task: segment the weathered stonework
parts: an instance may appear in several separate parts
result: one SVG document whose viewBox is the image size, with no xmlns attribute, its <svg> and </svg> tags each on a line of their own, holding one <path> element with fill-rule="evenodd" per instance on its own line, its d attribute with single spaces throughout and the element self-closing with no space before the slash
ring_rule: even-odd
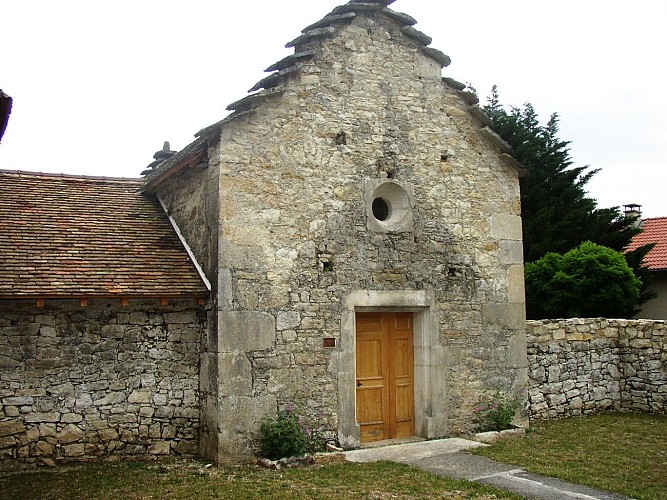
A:
<svg viewBox="0 0 667 500">
<path fill-rule="evenodd" d="M 527 329 L 528 342 L 529 390 L 529 407 L 531 419 L 543 419 L 590 414 L 611 410 L 649 412 L 667 414 L 667 325 L 664 321 L 596 319 L 584 319 L 529 321 Z"/>
<path fill-rule="evenodd" d="M 260 420 L 288 402 L 300 404 L 309 419 L 318 419 L 329 429 L 328 437 L 350 448 L 360 444 L 355 418 L 355 311 L 408 310 L 415 314 L 415 418 L 418 435 L 431 438 L 472 431 L 474 407 L 483 392 L 499 387 L 518 391 L 527 381 L 518 168 L 502 156 L 503 146 L 483 132 L 484 120 L 470 109 L 471 100 L 442 80 L 443 59 L 423 50 L 426 39 L 377 9 L 354 9 L 355 16 L 334 20 L 317 36 L 303 36 L 292 42 L 296 52 L 310 54 L 293 62 L 299 71 L 285 71 L 262 84 L 273 88 L 233 104 L 234 115 L 201 133 L 208 134 L 207 164 L 165 180 L 150 180 L 184 234 L 194 236 L 193 252 L 203 261 L 218 300 L 202 364 L 202 454 L 220 462 L 246 457 L 254 451 Z M 400 204 L 401 217 L 381 220 L 373 213 L 374 196 Z M 324 347 L 324 339 L 333 339 L 334 347 Z M 198 225 L 208 220 L 205 231 Z"/>
<path fill-rule="evenodd" d="M 26 464 L 52 464 L 62 461 L 97 458 L 152 457 L 167 455 L 197 455 L 200 412 L 199 399 L 199 354 L 204 331 L 204 311 L 193 300 L 171 301 L 173 305 L 159 306 L 156 301 L 132 301 L 129 307 L 121 307 L 119 301 L 90 300 L 88 307 L 80 307 L 79 301 L 49 300 L 44 308 L 37 308 L 27 302 L 0 301 L 0 468 L 10 467 L 19 462 Z"/>
</svg>

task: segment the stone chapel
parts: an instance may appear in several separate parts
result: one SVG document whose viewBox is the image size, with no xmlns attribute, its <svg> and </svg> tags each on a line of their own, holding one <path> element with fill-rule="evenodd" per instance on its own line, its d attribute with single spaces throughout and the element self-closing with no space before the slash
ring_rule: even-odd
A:
<svg viewBox="0 0 667 500">
<path fill-rule="evenodd" d="M 297 404 L 306 419 L 323 425 L 328 439 L 345 448 L 401 437 L 437 438 L 470 432 L 479 397 L 499 389 L 519 394 L 526 387 L 527 369 L 519 177 L 524 173 L 466 86 L 442 74 L 450 58 L 432 47 L 411 16 L 389 9 L 390 0 L 360 0 L 339 6 L 287 44 L 294 53 L 270 66 L 248 96 L 229 105 L 229 116 L 197 133 L 193 142 L 179 152 L 161 151 L 141 181 L 0 172 L 0 201 L 0 287 L 0 461 L 44 462 L 115 455 L 198 455 L 219 463 L 247 459 L 256 451 L 260 421 L 288 404 Z M 30 240 L 20 240 L 23 227 L 49 235 L 33 256 Z M 108 236 L 97 235 L 79 222 L 104 217 Z M 69 203 L 84 188 L 98 201 L 95 208 Z M 90 264 L 84 258 L 116 253 L 120 257 Z M 130 251 L 147 257 L 131 262 L 121 256 Z M 54 184 L 52 198 L 34 195 Z M 107 208 L 123 205 L 114 220 Z"/>
</svg>

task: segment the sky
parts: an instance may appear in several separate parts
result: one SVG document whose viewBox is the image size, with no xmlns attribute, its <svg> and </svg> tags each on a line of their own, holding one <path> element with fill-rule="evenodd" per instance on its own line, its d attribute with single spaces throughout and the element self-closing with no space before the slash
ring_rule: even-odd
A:
<svg viewBox="0 0 667 500">
<path fill-rule="evenodd" d="M 195 133 L 227 116 L 226 106 L 246 95 L 248 89 L 265 76 L 263 69 L 293 52 L 284 45 L 345 0 L 257 0 L 250 2 L 203 0 L 121 0 L 109 1 L 71 0 L 3 0 L 0 27 L 0 89 L 14 98 L 13 111 L 0 147 L 0 169 L 22 170 L 115 177 L 138 177 L 167 139 L 175 151 L 192 142 Z M 498 85 L 501 103 L 518 107 L 530 101 L 544 123 L 553 112 L 560 115 L 560 138 L 569 141 L 573 165 L 601 169 L 586 186 L 601 208 L 634 203 L 642 205 L 643 217 L 667 216 L 667 68 L 664 51 L 667 47 L 667 2 L 663 0 L 465 0 L 397 0 L 390 8 L 412 15 L 419 22 L 415 27 L 433 38 L 432 46 L 453 58 L 443 75 L 474 86 L 484 104 L 493 84 Z"/>
</svg>

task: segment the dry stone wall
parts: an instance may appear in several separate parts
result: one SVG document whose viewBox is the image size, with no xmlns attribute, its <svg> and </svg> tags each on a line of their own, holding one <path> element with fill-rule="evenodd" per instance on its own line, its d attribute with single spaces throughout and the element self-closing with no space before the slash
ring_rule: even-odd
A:
<svg viewBox="0 0 667 500">
<path fill-rule="evenodd" d="M 527 325 L 529 380 L 529 407 L 531 419 L 544 419 L 591 414 L 610 410 L 667 413 L 667 324 L 663 321 L 637 320 L 620 320 L 596 318 L 559 320 L 529 321 Z"/>
<path fill-rule="evenodd" d="M 194 301 L 183 301 L 160 307 L 156 301 L 132 301 L 129 307 L 121 307 L 118 301 L 91 300 L 89 307 L 81 308 L 78 301 L 47 301 L 46 307 L 38 309 L 24 302 L 0 301 L 0 467 L 10 467 L 18 463 L 53 464 L 62 461 L 107 457 L 155 457 L 167 455 L 195 455 L 198 450 L 199 412 L 199 353 L 203 330 L 203 312 Z"/>
</svg>

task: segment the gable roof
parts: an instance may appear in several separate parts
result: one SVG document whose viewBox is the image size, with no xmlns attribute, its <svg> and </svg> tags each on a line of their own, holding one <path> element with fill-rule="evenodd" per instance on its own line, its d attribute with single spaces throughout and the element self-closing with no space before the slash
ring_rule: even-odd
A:
<svg viewBox="0 0 667 500">
<path fill-rule="evenodd" d="M 631 251 L 641 246 L 652 243 L 656 243 L 656 245 L 646 256 L 644 260 L 645 265 L 650 269 L 654 271 L 667 270 L 667 217 L 643 219 L 640 226 L 643 231 L 635 236 L 626 251 Z"/>
<path fill-rule="evenodd" d="M 205 296 L 208 292 L 195 267 L 157 200 L 140 194 L 141 180 L 60 175 L 0 170 L 0 298 L 135 297 L 158 297 Z"/>
<path fill-rule="evenodd" d="M 335 8 L 322 19 L 304 28 L 299 36 L 286 44 L 286 48 L 294 48 L 294 53 L 271 65 L 264 71 L 270 74 L 255 84 L 249 91 L 248 95 L 228 105 L 226 109 L 232 112 L 222 120 L 203 129 L 195 134 L 196 140 L 176 155 L 161 164 L 147 175 L 144 189 L 148 192 L 155 192 L 160 184 L 176 173 L 196 165 L 202 156 L 202 151 L 215 142 L 223 126 L 241 117 L 254 112 L 265 99 L 283 93 L 286 89 L 285 82 L 300 71 L 304 63 L 319 57 L 319 45 L 321 41 L 334 36 L 344 25 L 349 24 L 358 16 L 384 16 L 398 25 L 403 36 L 421 53 L 437 62 L 443 68 L 451 64 L 451 58 L 439 50 L 431 47 L 432 38 L 413 27 L 418 22 L 410 15 L 394 11 L 388 7 L 396 0 L 349 0 L 348 2 Z M 521 177 L 528 173 L 510 154 L 512 148 L 490 128 L 492 123 L 490 119 L 479 105 L 479 100 L 475 94 L 465 90 L 468 86 L 450 78 L 442 78 L 444 85 L 452 89 L 466 103 L 468 110 L 481 124 L 480 133 L 500 150 L 501 159 L 511 167 L 517 170 Z"/>
</svg>

